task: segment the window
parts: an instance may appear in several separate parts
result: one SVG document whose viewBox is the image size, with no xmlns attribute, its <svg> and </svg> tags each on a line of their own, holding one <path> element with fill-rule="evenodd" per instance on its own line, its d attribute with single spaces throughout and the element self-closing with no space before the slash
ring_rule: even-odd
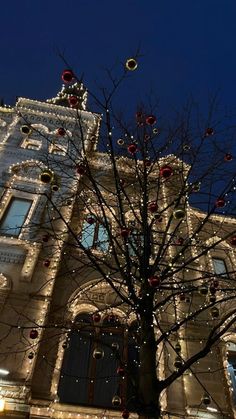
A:
<svg viewBox="0 0 236 419">
<path fill-rule="evenodd" d="M 236 353 L 234 352 L 231 353 L 229 353 L 228 358 L 228 365 L 227 369 L 229 374 L 232 385 L 233 393 L 233 401 L 236 406 Z"/>
<path fill-rule="evenodd" d="M 40 140 L 38 140 L 28 138 L 24 139 L 24 140 L 21 146 L 21 147 L 26 149 L 39 150 L 42 146 L 42 141 Z"/>
<path fill-rule="evenodd" d="M 55 144 L 51 144 L 49 148 L 49 152 L 55 155 L 61 155 L 65 156 L 67 151 L 67 146 L 58 144 L 57 145 Z"/>
<path fill-rule="evenodd" d="M 87 249 L 91 248 L 95 248 L 100 251 L 104 252 L 108 251 L 109 245 L 109 238 L 107 230 L 103 224 L 102 222 L 103 221 L 96 218 L 92 215 L 89 215 L 83 224 L 81 238 L 81 244 Z"/>
<path fill-rule="evenodd" d="M 117 394 L 122 400 L 122 405 L 129 400 L 129 408 L 132 408 L 132 404 L 134 397 L 134 380 L 136 380 L 138 367 L 136 343 L 131 337 L 131 331 L 125 333 L 125 328 L 117 321 L 110 321 L 108 317 L 98 329 L 91 323 L 91 316 L 84 314 L 80 314 L 76 319 L 74 324 L 75 328 L 70 334 L 68 340 L 68 346 L 65 350 L 58 390 L 59 399 L 61 403 L 73 404 L 77 404 L 107 408 L 115 408 L 112 404 L 112 398 Z M 130 374 L 123 377 L 117 373 L 117 368 L 120 366 L 119 355 Z M 95 348 L 100 348 L 103 352 L 103 357 L 100 359 L 95 359 L 93 354 Z M 120 353 L 116 357 L 116 351 Z M 76 323 L 79 324 L 76 328 Z"/>
<path fill-rule="evenodd" d="M 130 221 L 129 224 L 130 230 L 130 234 L 128 242 L 128 247 L 130 256 L 132 257 L 139 256 L 142 254 L 144 243 L 144 239 L 142 231 L 138 228 L 137 229 L 136 225 L 134 221 Z M 151 236 L 151 244 L 153 244 L 153 241 Z"/>
<path fill-rule="evenodd" d="M 24 223 L 32 203 L 32 201 L 30 200 L 13 197 L 10 202 L 4 213 L 1 221 L 0 222 L 0 234 L 5 235 L 15 236 L 19 236 L 22 227 Z"/>
<path fill-rule="evenodd" d="M 228 276 L 227 269 L 224 259 L 217 258 L 213 258 L 213 265 L 215 274 L 220 276 L 224 276 L 224 277 Z"/>
</svg>

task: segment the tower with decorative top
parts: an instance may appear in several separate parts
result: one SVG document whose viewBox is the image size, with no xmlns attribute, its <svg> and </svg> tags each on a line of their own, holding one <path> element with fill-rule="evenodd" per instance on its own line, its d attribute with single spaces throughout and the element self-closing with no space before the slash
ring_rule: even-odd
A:
<svg viewBox="0 0 236 419">
<path fill-rule="evenodd" d="M 65 83 L 56 98 L 43 102 L 19 97 L 15 107 L 0 107 L 0 180 L 1 203 L 0 208 L 0 316 L 1 320 L 0 341 L 0 356 L 1 396 L 4 401 L 5 417 L 29 417 L 29 399 L 31 395 L 32 376 L 37 355 L 37 346 L 40 341 L 49 307 L 66 231 L 66 226 L 70 221 L 72 212 L 74 191 L 78 188 L 80 175 L 76 172 L 85 154 L 93 153 L 96 148 L 100 120 L 100 116 L 86 110 L 87 93 L 82 84 L 68 77 L 69 71 L 65 71 L 62 76 Z M 64 215 L 58 220 L 57 211 Z"/>
</svg>

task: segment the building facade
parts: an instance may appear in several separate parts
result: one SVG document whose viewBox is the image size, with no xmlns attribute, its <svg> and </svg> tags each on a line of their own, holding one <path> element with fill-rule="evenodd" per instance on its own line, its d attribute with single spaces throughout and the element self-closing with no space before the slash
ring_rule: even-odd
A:
<svg viewBox="0 0 236 419">
<path fill-rule="evenodd" d="M 121 408 L 115 409 L 111 399 L 116 395 L 122 398 L 122 392 L 128 392 L 129 384 L 125 379 L 117 395 L 118 380 L 112 378 L 111 370 L 116 364 L 114 357 L 107 362 L 106 344 L 113 345 L 113 352 L 122 345 L 126 352 L 126 359 L 136 360 L 135 343 L 129 340 L 134 321 L 131 313 L 125 328 L 121 326 L 127 312 L 108 284 L 100 279 L 99 269 L 77 258 L 77 248 L 70 245 L 76 227 L 84 248 L 94 247 L 95 251 L 108 252 L 106 232 L 101 225 L 88 218 L 91 208 L 84 203 L 89 201 L 89 187 L 84 192 L 81 177 L 83 170 L 81 162 L 85 153 L 94 161 L 94 170 L 100 171 L 104 189 L 111 175 L 106 166 L 106 156 L 96 150 L 100 121 L 100 116 L 85 110 L 86 94 L 82 85 L 75 84 L 70 92 L 64 90 L 53 100 L 45 102 L 19 98 L 14 108 L 0 107 L 0 159 L 1 163 L 0 242 L 0 326 L 0 408 L 2 403 L 2 416 L 6 418 L 112 418 L 121 417 Z M 208 356 L 202 359 L 196 368 L 202 371 L 202 381 L 221 409 L 221 414 L 216 406 L 210 409 L 199 404 L 202 394 L 202 387 L 190 371 L 171 385 L 162 397 L 163 411 L 170 412 L 162 415 L 167 418 L 187 418 L 200 417 L 208 419 L 236 417 L 234 407 L 235 399 L 236 339 L 232 329 L 221 341 Z M 203 266 L 210 264 L 212 272 L 222 276 L 235 270 L 235 250 L 226 240 L 201 259 Z M 192 323 L 183 332 L 183 350 L 193 351 L 200 344 L 207 327 L 203 318 L 202 326 Z M 212 243 L 220 234 L 216 227 L 223 225 L 220 214 L 214 217 L 214 226 L 210 226 L 201 242 Z M 175 355 L 170 348 L 160 355 L 159 374 L 165 376 L 170 360 L 174 363 Z M 189 220 L 187 228 L 192 228 L 205 214 L 189 207 L 187 214 Z M 91 348 L 89 337 L 95 333 L 95 342 L 105 342 L 105 361 L 97 344 Z M 104 316 L 95 318 L 96 325 L 86 326 L 84 330 L 81 324 L 91 322 L 91 313 L 96 314 L 102 308 Z M 224 222 L 226 232 L 235 229 L 236 219 L 228 217 Z M 84 204 L 78 208 L 73 196 L 79 190 Z M 78 106 L 65 106 L 69 97 L 76 97 Z M 80 337 L 72 330 L 77 321 L 82 332 Z M 169 323 L 168 314 L 163 313 L 162 324 Z M 184 299 L 180 302 L 183 312 L 189 302 Z M 122 167 L 128 177 L 130 167 L 128 163 Z M 131 413 L 130 418 L 136 418 L 137 414 Z M 75 362 L 76 351 L 77 347 L 79 355 Z M 177 159 L 172 165 L 179 165 Z M 75 177 L 75 165 L 78 171 Z M 77 375 L 76 368 L 81 371 Z M 93 381 L 95 375 L 98 381 Z M 86 227 L 84 221 L 86 213 Z"/>
</svg>

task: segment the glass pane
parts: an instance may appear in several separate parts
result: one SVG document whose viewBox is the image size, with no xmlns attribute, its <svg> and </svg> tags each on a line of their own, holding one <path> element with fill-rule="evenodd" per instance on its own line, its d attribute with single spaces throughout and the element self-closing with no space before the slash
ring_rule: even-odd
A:
<svg viewBox="0 0 236 419">
<path fill-rule="evenodd" d="M 139 230 L 137 229 L 132 229 L 132 232 L 129 239 L 129 250 L 130 256 L 135 256 L 138 254 L 140 254 L 141 249 L 143 246 L 143 237 Z"/>
<path fill-rule="evenodd" d="M 213 258 L 213 260 L 214 272 L 218 275 L 223 275 L 227 274 L 226 264 L 225 263 L 223 259 L 219 259 Z"/>
<path fill-rule="evenodd" d="M 94 237 L 96 225 L 96 223 L 92 224 L 89 224 L 89 223 L 85 221 L 83 224 L 82 231 L 81 244 L 87 249 L 92 247 L 94 242 Z"/>
<path fill-rule="evenodd" d="M 29 210 L 32 203 L 32 201 L 30 200 L 21 199 L 17 198 L 12 198 L 0 224 L 0 233 L 4 235 L 18 236 L 19 235 Z"/>
<path fill-rule="evenodd" d="M 122 354 L 123 344 L 123 339 L 121 335 L 111 334 L 105 331 L 102 336 L 100 345 L 104 351 L 104 357 L 100 360 L 96 362 L 96 372 L 94 388 L 94 398 L 93 405 L 101 407 L 112 408 L 112 399 L 114 395 L 118 392 L 121 381 L 124 381 L 118 375 L 116 371 L 118 366 L 119 366 L 119 362 L 111 348 L 111 344 L 115 341 L 119 346 Z"/>
<path fill-rule="evenodd" d="M 61 403 L 76 404 L 88 404 L 90 377 L 90 366 L 92 358 L 92 350 L 93 340 L 90 331 L 73 331 L 70 335 L 69 346 L 65 351 L 61 372 L 58 390 L 58 395 Z"/>
<path fill-rule="evenodd" d="M 99 224 L 98 230 L 97 247 L 96 245 L 97 249 L 98 249 L 104 252 L 105 252 L 108 250 L 109 244 L 109 238 L 108 233 L 106 229 L 103 225 Z"/>
</svg>

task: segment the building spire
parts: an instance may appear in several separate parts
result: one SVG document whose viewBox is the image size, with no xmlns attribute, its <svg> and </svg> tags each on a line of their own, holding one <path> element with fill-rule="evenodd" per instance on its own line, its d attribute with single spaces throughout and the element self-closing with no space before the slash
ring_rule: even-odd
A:
<svg viewBox="0 0 236 419">
<path fill-rule="evenodd" d="M 58 92 L 56 97 L 47 100 L 46 102 L 49 103 L 75 109 L 84 110 L 86 109 L 87 96 L 87 92 L 82 83 L 77 81 L 75 83 L 68 85 L 63 84 L 61 90 Z"/>
</svg>

